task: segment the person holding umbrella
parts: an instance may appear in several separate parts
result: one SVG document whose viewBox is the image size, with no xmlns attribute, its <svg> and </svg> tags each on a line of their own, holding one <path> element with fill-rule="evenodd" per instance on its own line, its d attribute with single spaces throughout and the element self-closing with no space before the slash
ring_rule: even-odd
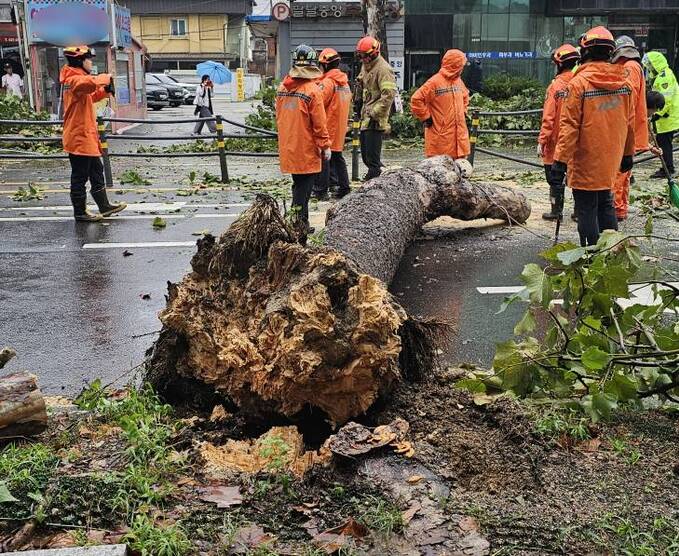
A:
<svg viewBox="0 0 679 556">
<path fill-rule="evenodd" d="M 213 115 L 212 94 L 213 88 L 213 83 L 208 75 L 202 75 L 201 82 L 197 87 L 194 101 L 195 109 L 194 115 L 200 118 L 211 118 Z M 216 130 L 216 125 L 214 121 L 198 121 L 194 128 L 193 135 L 201 135 L 203 127 L 205 123 L 213 134 Z"/>
</svg>

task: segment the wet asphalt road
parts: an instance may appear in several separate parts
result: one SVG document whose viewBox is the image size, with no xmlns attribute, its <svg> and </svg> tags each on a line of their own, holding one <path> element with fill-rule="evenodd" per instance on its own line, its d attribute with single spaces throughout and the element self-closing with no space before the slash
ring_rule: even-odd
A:
<svg viewBox="0 0 679 556">
<path fill-rule="evenodd" d="M 251 201 L 236 191 L 211 191 L 204 195 L 178 196 L 176 190 L 190 169 L 213 163 L 194 158 L 172 165 L 156 160 L 135 162 L 158 190 L 111 191 L 111 198 L 132 203 L 127 211 L 103 224 L 76 225 L 70 217 L 69 197 L 62 181 L 68 172 L 65 163 L 49 170 L 9 164 L 0 168 L 0 344 L 14 347 L 19 355 L 4 370 L 8 372 L 25 369 L 36 373 L 46 393 L 74 395 L 88 382 L 98 377 L 109 383 L 140 363 L 160 327 L 157 314 L 164 306 L 167 281 L 178 281 L 188 270 L 198 233 L 207 230 L 219 235 Z M 514 286 L 524 265 L 539 260 L 538 253 L 551 244 L 551 229 L 540 227 L 538 216 L 533 217 L 530 231 L 490 223 L 472 225 L 446 219 L 427 226 L 427 231 L 407 252 L 391 289 L 411 313 L 451 321 L 455 330 L 449 345 L 444 346 L 444 361 L 451 363 L 469 362 L 487 366 L 491 362 L 496 342 L 508 339 L 522 309 L 519 305 L 497 316 L 504 295 L 480 295 L 478 286 Z M 39 176 L 52 182 L 45 200 L 18 203 L 9 196 L 16 183 Z M 232 160 L 232 175 L 245 175 L 253 179 L 279 176 L 275 161 Z M 562 240 L 575 240 L 575 225 L 569 221 L 564 224 Z M 322 225 L 326 204 L 313 209 L 315 226 Z M 164 216 L 168 227 L 159 231 L 151 226 L 156 215 Z M 544 187 L 537 184 L 531 198 L 544 200 Z M 135 133 L 154 133 L 151 129 L 138 128 Z M 643 220 L 636 219 L 634 226 L 643 227 Z M 543 209 L 534 205 L 536 215 Z M 170 116 L 164 112 L 154 116 Z"/>
</svg>

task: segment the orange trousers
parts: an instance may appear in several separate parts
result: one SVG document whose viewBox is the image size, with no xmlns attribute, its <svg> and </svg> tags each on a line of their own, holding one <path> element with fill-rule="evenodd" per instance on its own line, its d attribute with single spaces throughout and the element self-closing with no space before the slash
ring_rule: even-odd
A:
<svg viewBox="0 0 679 556">
<path fill-rule="evenodd" d="M 614 205 L 616 213 L 616 217 L 619 219 L 623 219 L 627 217 L 629 204 L 629 191 L 630 187 L 631 171 L 623 173 L 618 171 L 613 189 L 614 199 Z"/>
</svg>

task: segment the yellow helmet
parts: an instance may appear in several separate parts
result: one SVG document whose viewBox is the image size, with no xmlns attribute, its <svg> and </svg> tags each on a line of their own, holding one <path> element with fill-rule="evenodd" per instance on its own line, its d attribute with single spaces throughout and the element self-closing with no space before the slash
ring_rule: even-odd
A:
<svg viewBox="0 0 679 556">
<path fill-rule="evenodd" d="M 95 50 L 85 45 L 79 45 L 77 46 L 69 46 L 64 48 L 64 55 L 69 58 L 95 58 Z"/>
</svg>

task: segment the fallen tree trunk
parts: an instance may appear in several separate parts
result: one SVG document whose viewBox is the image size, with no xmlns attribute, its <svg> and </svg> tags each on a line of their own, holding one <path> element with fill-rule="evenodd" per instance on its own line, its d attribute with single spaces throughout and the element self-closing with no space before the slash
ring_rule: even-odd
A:
<svg viewBox="0 0 679 556">
<path fill-rule="evenodd" d="M 349 195 L 328 211 L 325 236 L 327 245 L 344 253 L 356 263 L 360 271 L 390 283 L 405 251 L 424 224 L 442 216 L 448 216 L 462 220 L 489 218 L 522 223 L 530 216 L 531 208 L 525 196 L 511 189 L 465 180 L 459 165 L 448 157 L 440 156 L 428 159 L 413 167 L 388 172 L 366 184 L 359 195 Z"/>
<path fill-rule="evenodd" d="M 47 417 L 45 401 L 38 387 L 36 376 L 28 373 L 17 373 L 0 378 L 0 440 L 21 436 L 31 436 L 44 431 L 47 425 Z"/>
<path fill-rule="evenodd" d="M 423 224 L 443 214 L 467 219 L 487 217 L 526 221 L 531 209 L 523 196 L 508 189 L 471 185 L 462 178 L 460 167 L 448 157 L 437 157 L 412 168 L 390 172 L 342 200 L 328 215 L 327 247 L 315 249 L 300 246 L 272 198 L 261 196 L 217 241 L 210 235 L 200 240 L 192 264 L 193 271 L 178 284 L 170 284 L 167 307 L 159 316 L 164 328 L 151 353 L 147 380 L 171 403 L 216 391 L 225 395 L 248 413 L 272 412 L 292 417 L 309 408 L 318 408 L 336 425 L 365 412 L 394 382 L 427 366 L 433 358 L 432 329 L 410 318 L 386 289 L 405 249 Z"/>
</svg>

